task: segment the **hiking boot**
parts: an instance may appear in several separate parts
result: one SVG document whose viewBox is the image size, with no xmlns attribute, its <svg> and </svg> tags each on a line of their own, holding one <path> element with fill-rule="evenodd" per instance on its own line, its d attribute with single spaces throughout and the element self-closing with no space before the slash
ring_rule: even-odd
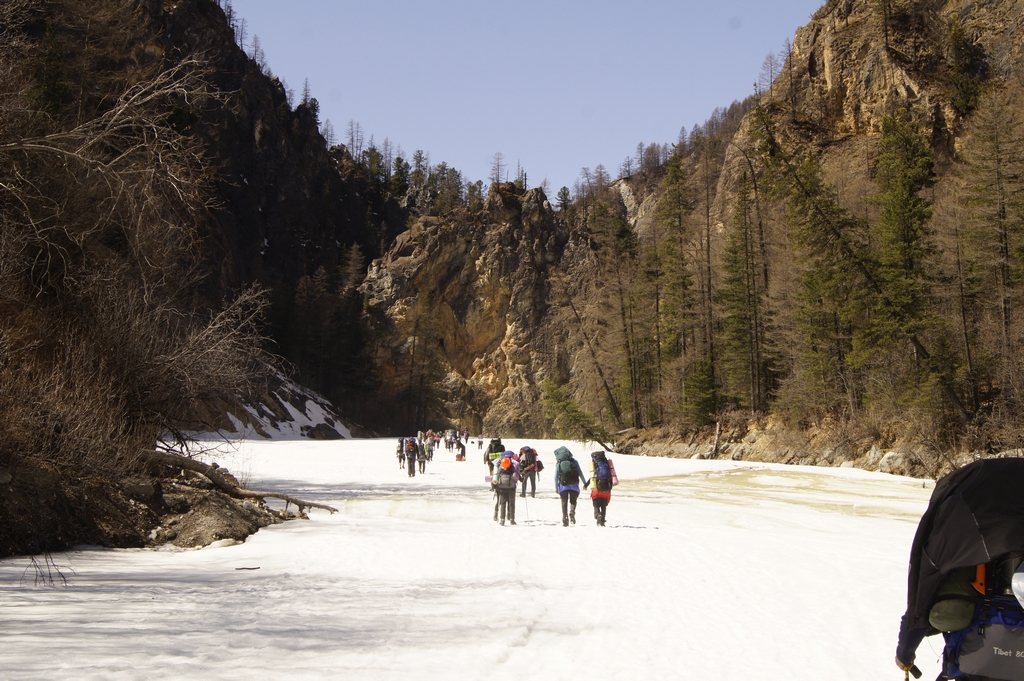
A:
<svg viewBox="0 0 1024 681">
<path fill-rule="evenodd" d="M 518 495 L 522 498 L 525 498 L 525 493 Z"/>
<path fill-rule="evenodd" d="M 499 521 L 499 524 L 502 526 L 506 525 L 505 524 L 505 520 L 503 519 Z"/>
<path fill-rule="evenodd" d="M 496 523 L 498 520 L 498 513 L 499 512 L 495 511 L 493 519 Z"/>
<path fill-rule="evenodd" d="M 563 519 L 562 523 L 564 527 L 568 527 L 569 523 L 567 519 L 563 518 Z"/>
<path fill-rule="evenodd" d="M 572 513 L 570 513 L 569 519 L 571 524 L 575 525 L 575 516 L 574 512 Z"/>
<path fill-rule="evenodd" d="M 515 520 L 510 520 L 510 524 L 511 526 L 515 526 L 517 524 Z"/>
</svg>

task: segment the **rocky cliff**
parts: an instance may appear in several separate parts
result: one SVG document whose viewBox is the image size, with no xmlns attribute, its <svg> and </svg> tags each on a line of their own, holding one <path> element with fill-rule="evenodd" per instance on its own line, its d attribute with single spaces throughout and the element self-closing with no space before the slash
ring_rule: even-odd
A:
<svg viewBox="0 0 1024 681">
<path fill-rule="evenodd" d="M 399 419 L 407 428 L 448 425 L 442 421 L 416 424 L 422 413 L 410 399 L 424 370 L 443 386 L 443 412 L 434 416 L 474 431 L 515 435 L 545 433 L 548 425 L 540 410 L 538 384 L 564 361 L 564 344 L 552 322 L 551 272 L 562 266 L 572 249 L 570 229 L 556 215 L 540 188 L 522 192 L 510 183 L 492 185 L 481 213 L 456 212 L 445 218 L 423 217 L 398 238 L 384 257 L 371 263 L 363 288 L 369 307 L 381 314 L 387 333 L 379 351 L 382 387 L 404 410 Z"/>
</svg>

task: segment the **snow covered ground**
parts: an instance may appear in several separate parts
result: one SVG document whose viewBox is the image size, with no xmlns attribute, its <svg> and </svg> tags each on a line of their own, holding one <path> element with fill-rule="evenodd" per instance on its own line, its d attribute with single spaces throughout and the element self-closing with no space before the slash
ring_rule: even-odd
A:
<svg viewBox="0 0 1024 681">
<path fill-rule="evenodd" d="M 250 441 L 216 459 L 254 487 L 276 489 L 336 506 L 340 514 L 312 511 L 312 518 L 264 529 L 243 543 L 192 550 L 106 550 L 90 548 L 53 556 L 68 585 L 38 586 L 28 557 L 0 560 L 0 679 L 551 679 L 555 678 L 779 680 L 794 681 L 903 679 L 893 662 L 896 633 L 905 602 L 907 560 L 915 527 L 934 484 L 851 469 L 821 469 L 729 462 L 613 456 L 622 483 L 614 491 L 606 528 L 595 527 L 589 499 L 580 498 L 577 526 L 562 528 L 551 468 L 543 474 L 537 498 L 517 499 L 517 527 L 500 527 L 491 520 L 493 505 L 475 440 L 464 463 L 442 449 L 424 475 L 410 478 L 396 466 L 394 440 Z M 928 638 L 918 653 L 925 678 L 935 678 L 941 641 Z M 560 441 L 532 442 L 546 464 Z M 565 442 L 585 466 L 590 449 Z"/>
</svg>

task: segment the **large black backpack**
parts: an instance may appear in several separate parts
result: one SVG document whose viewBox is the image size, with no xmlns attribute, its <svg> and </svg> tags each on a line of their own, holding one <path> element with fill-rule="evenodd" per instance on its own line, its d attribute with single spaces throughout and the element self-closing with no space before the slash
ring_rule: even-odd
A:
<svg viewBox="0 0 1024 681">
<path fill-rule="evenodd" d="M 557 466 L 559 483 L 564 486 L 579 484 L 579 476 L 573 459 L 563 459 L 558 462 Z"/>
<path fill-rule="evenodd" d="M 513 478 L 513 470 L 511 466 L 507 469 L 503 469 L 499 466 L 494 474 L 494 478 L 495 487 L 502 489 L 507 489 L 514 488 L 516 484 Z"/>
</svg>

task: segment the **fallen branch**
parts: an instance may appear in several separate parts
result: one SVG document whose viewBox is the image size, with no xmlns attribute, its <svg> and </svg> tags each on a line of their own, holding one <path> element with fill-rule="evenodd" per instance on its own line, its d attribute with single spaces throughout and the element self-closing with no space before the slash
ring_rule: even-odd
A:
<svg viewBox="0 0 1024 681">
<path fill-rule="evenodd" d="M 330 506 L 295 498 L 286 494 L 257 490 L 248 490 L 240 487 L 225 475 L 226 471 L 220 468 L 216 463 L 210 464 L 176 454 L 148 450 L 141 453 L 146 460 L 154 463 L 192 471 L 201 474 L 211 481 L 217 488 L 231 496 L 237 498 L 262 500 L 268 497 L 282 500 L 297 507 L 301 516 L 305 517 L 305 509 L 312 508 L 317 508 L 328 511 L 333 514 L 338 510 Z"/>
</svg>

